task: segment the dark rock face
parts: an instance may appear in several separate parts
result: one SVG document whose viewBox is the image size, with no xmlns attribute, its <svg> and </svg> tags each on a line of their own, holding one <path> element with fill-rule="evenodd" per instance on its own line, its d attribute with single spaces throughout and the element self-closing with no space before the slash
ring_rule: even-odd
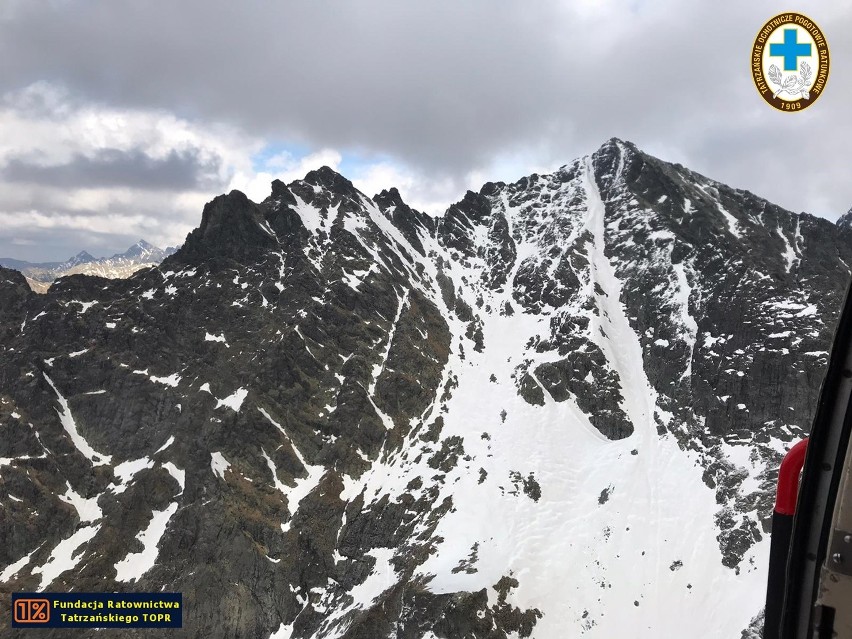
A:
<svg viewBox="0 0 852 639">
<path fill-rule="evenodd" d="M 182 248 L 157 267 L 119 281 L 78 275 L 61 279 L 43 296 L 34 295 L 19 272 L 0 268 L 0 590 L 182 591 L 187 608 L 182 637 L 488 638 L 623 635 L 650 606 L 661 611 L 651 632 L 660 637 L 678 625 L 673 607 L 698 615 L 686 593 L 711 592 L 714 578 L 727 578 L 737 633 L 759 611 L 752 581 L 763 581 L 757 561 L 771 511 L 772 483 L 782 450 L 809 429 L 852 259 L 852 239 L 842 227 L 783 209 L 611 140 L 594 154 L 548 175 L 486 185 L 434 219 L 405 205 L 395 188 L 369 198 L 327 167 L 289 185 L 274 181 L 270 197 L 258 205 L 236 191 L 212 200 Z M 663 600 L 661 593 L 684 593 L 678 601 Z"/>
<path fill-rule="evenodd" d="M 416 211 L 405 204 L 396 188 L 392 188 L 384 191 L 374 196 L 373 200 L 383 213 L 389 217 L 395 227 L 400 231 L 411 246 L 415 248 L 420 255 L 425 255 L 425 250 L 420 239 L 421 236 L 434 236 L 436 225 L 434 220 L 426 214 Z"/>
<path fill-rule="evenodd" d="M 836 223 L 838 228 L 847 230 L 852 228 L 852 208 L 839 218 Z"/>
<path fill-rule="evenodd" d="M 278 247 L 278 242 L 273 231 L 267 225 L 261 207 L 250 201 L 241 191 L 233 191 L 227 195 L 219 196 L 205 206 L 202 215 L 201 225 L 191 233 L 175 259 L 188 263 L 196 263 L 210 257 L 226 257 L 241 263 L 253 261 L 265 252 Z"/>
<path fill-rule="evenodd" d="M 17 271 L 0 267 L 0 327 L 10 333 L 3 338 L 11 339 L 13 330 L 18 320 L 23 321 L 26 317 L 26 306 L 32 293 L 23 275 Z"/>
</svg>

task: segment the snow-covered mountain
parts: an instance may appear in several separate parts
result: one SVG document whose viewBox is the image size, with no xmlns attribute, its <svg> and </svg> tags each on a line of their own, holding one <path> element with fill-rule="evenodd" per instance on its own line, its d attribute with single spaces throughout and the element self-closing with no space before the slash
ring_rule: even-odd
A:
<svg viewBox="0 0 852 639">
<path fill-rule="evenodd" d="M 806 214 L 794 214 L 755 196 L 646 155 L 630 144 L 615 139 L 552 174 L 484 185 L 435 219 L 408 207 L 394 189 L 369 198 L 327 167 L 287 185 L 275 180 L 270 197 L 258 205 L 235 191 L 212 200 L 182 248 L 154 268 L 120 281 L 72 275 L 36 297 L 16 271 L 0 270 L 0 426 L 9 436 L 0 439 L 0 590 L 181 591 L 188 610 L 180 637 L 256 637 L 282 639 L 669 637 L 739 637 L 762 608 L 773 485 L 781 455 L 810 425 L 852 259 L 852 231 Z"/>
<path fill-rule="evenodd" d="M 163 259 L 177 251 L 176 247 L 161 249 L 143 240 L 140 240 L 125 252 L 116 254 L 110 257 L 96 258 L 84 250 L 64 262 L 32 263 L 0 257 L 0 266 L 22 271 L 34 292 L 44 293 L 52 282 L 60 277 L 73 274 L 95 275 L 111 279 L 127 277 L 139 270 L 158 265 Z"/>
</svg>

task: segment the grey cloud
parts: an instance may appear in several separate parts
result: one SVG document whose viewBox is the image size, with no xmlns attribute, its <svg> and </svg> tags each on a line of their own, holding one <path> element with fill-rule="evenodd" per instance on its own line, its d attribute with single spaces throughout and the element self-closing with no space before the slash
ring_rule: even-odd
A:
<svg viewBox="0 0 852 639">
<path fill-rule="evenodd" d="M 456 168 L 484 161 L 509 139 L 523 140 L 535 135 L 545 98 L 568 97 L 571 92 L 559 90 L 558 96 L 542 95 L 542 81 L 558 77 L 564 58 L 540 39 L 541 26 L 555 19 L 539 10 L 522 20 L 527 10 L 498 8 L 480 3 L 444 5 L 417 3 L 241 3 L 205 2 L 169 3 L 154 11 L 140 11 L 137 5 L 121 1 L 99 6 L 69 2 L 46 13 L 35 7 L 25 7 L 0 44 L 15 60 L 3 55 L 3 76 L 19 86 L 36 78 L 60 78 L 73 89 L 110 104 L 153 105 L 182 113 L 233 121 L 251 132 L 297 138 L 319 145 L 364 147 L 392 152 L 423 166 Z"/>
<path fill-rule="evenodd" d="M 116 233 L 106 234 L 89 231 L 72 229 L 34 229 L 32 230 L 0 235 L 0 257 L 15 259 L 36 263 L 45 262 L 61 262 L 84 250 L 96 257 L 106 257 L 125 250 L 139 239 L 131 234 L 122 233 L 118 228 Z M 22 245 L 23 242 L 32 243 L 29 245 Z"/>
<path fill-rule="evenodd" d="M 821 6 L 811 12 L 828 34 L 834 68 L 827 92 L 807 114 L 776 114 L 759 99 L 750 79 L 748 52 L 755 33 L 774 10 L 758 2 L 687 3 L 665 0 L 625 3 L 623 12 L 612 11 L 613 3 L 600 3 L 600 11 L 610 10 L 610 21 L 596 21 L 564 2 L 537 3 L 472 0 L 462 3 L 363 0 L 347 3 L 198 0 L 152 5 L 124 0 L 92 4 L 70 0 L 62 3 L 21 3 L 0 28 L 0 91 L 16 90 L 38 80 L 62 81 L 74 95 L 113 106 L 160 108 L 197 121 L 223 122 L 268 139 L 394 157 L 426 179 L 461 184 L 469 171 L 486 168 L 498 156 L 532 157 L 537 165 L 557 166 L 593 149 L 612 135 L 635 141 L 641 148 L 681 162 L 709 176 L 755 192 L 793 210 L 809 210 L 832 218 L 852 204 L 852 183 L 841 174 L 852 136 L 845 107 L 852 98 L 852 84 L 842 79 L 852 60 L 852 47 L 844 33 L 852 12 L 849 2 Z"/>
<path fill-rule="evenodd" d="M 114 149 L 104 149 L 95 153 L 94 158 L 78 154 L 67 163 L 56 165 L 45 165 L 22 158 L 11 158 L 0 170 L 0 179 L 13 183 L 18 182 L 47 185 L 59 188 L 126 187 L 156 190 L 213 190 L 226 187 L 226 182 L 219 177 L 220 163 L 202 159 L 197 151 L 171 152 L 163 159 L 152 158 L 140 150 L 125 151 Z"/>
<path fill-rule="evenodd" d="M 69 205 L 69 190 L 60 187 L 22 185 L 18 188 L 0 182 L 0 257 L 19 259 L 35 262 L 62 261 L 84 249 L 97 257 L 123 251 L 141 237 L 160 247 L 181 243 L 189 231 L 198 224 L 205 196 L 196 196 L 193 203 L 178 203 L 171 191 L 136 190 L 130 199 L 111 197 L 109 191 L 101 192 L 96 204 L 89 208 Z"/>
</svg>

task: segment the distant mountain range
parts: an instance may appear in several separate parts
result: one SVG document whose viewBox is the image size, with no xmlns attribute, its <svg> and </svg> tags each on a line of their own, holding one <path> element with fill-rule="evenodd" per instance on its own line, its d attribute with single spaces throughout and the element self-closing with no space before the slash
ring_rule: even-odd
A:
<svg viewBox="0 0 852 639">
<path fill-rule="evenodd" d="M 61 277 L 74 274 L 88 274 L 112 279 L 127 277 L 140 269 L 157 265 L 164 259 L 176 251 L 177 247 L 160 248 L 141 239 L 124 252 L 115 254 L 111 257 L 95 258 L 85 250 L 63 262 L 34 263 L 8 258 L 0 258 L 0 266 L 17 270 L 23 273 L 33 291 L 44 293 L 52 282 Z"/>
</svg>

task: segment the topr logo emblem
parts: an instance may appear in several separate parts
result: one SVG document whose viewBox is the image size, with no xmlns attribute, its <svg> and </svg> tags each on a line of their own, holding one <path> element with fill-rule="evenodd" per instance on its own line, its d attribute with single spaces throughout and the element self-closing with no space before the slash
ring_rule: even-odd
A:
<svg viewBox="0 0 852 639">
<path fill-rule="evenodd" d="M 826 39 L 822 31 L 812 20 L 801 14 L 787 12 L 774 17 L 761 27 L 752 47 L 751 68 L 753 80 L 758 91 L 765 101 L 776 109 L 787 112 L 800 111 L 812 105 L 823 93 L 828 79 L 829 69 L 829 51 Z"/>
</svg>

